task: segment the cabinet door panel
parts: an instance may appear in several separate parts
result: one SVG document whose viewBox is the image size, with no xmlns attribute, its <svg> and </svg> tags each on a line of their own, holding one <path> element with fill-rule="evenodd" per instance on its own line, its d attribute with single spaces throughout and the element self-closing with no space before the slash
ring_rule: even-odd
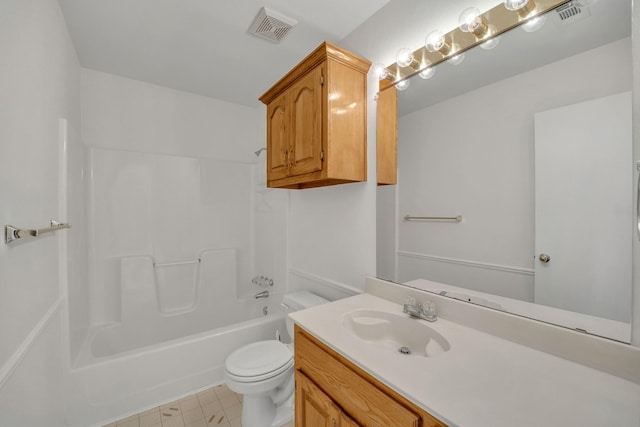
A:
<svg viewBox="0 0 640 427">
<path fill-rule="evenodd" d="M 307 377 L 299 371 L 295 371 L 296 388 L 295 403 L 295 422 L 296 426 L 312 427 L 337 427 L 340 417 L 340 410 L 333 404 L 332 400 Z"/>
<path fill-rule="evenodd" d="M 369 380 L 345 364 L 339 356 L 322 349 L 317 342 L 296 328 L 295 337 L 295 368 L 309 377 L 317 386 L 322 388 L 342 410 L 362 425 L 377 426 L 412 427 L 427 426 L 432 427 L 443 426 L 429 416 L 421 417 L 411 409 L 402 404 L 387 394 Z"/>
<path fill-rule="evenodd" d="M 289 150 L 289 139 L 287 126 L 288 116 L 287 118 L 288 110 L 286 105 L 287 99 L 286 94 L 282 94 L 267 106 L 267 138 L 269 145 L 267 152 L 267 165 L 269 172 L 269 178 L 270 180 L 283 178 L 287 176 L 288 170 L 287 162 Z"/>
<path fill-rule="evenodd" d="M 340 419 L 339 426 L 342 427 L 361 427 L 358 423 L 343 412 L 340 415 Z"/>
<path fill-rule="evenodd" d="M 322 160 L 320 154 L 322 150 L 322 86 L 323 66 L 319 66 L 308 73 L 298 81 L 292 85 L 290 92 L 291 102 L 292 127 L 291 132 L 291 148 L 293 152 L 291 175 L 298 175 L 322 170 Z"/>
</svg>

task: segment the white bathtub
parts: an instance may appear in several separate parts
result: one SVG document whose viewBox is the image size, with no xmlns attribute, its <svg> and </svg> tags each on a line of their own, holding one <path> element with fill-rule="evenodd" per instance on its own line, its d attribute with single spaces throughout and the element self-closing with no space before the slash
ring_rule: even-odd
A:
<svg viewBox="0 0 640 427">
<path fill-rule="evenodd" d="M 157 344 L 179 339 L 187 335 L 193 335 L 239 323 L 251 319 L 258 319 L 265 316 L 264 310 L 273 314 L 273 298 L 265 299 L 222 302 L 208 307 L 196 309 L 192 311 L 175 315 L 161 315 L 155 312 L 153 316 L 140 317 L 133 321 L 119 323 L 100 328 L 94 331 L 90 340 L 90 348 L 85 349 L 83 356 L 89 355 L 89 364 L 101 358 L 124 354 Z M 81 360 L 76 365 L 86 364 L 86 360 Z M 278 306 L 275 311 L 280 311 Z"/>
<path fill-rule="evenodd" d="M 184 315 L 161 318 L 159 324 L 140 325 L 124 327 L 117 325 L 97 331 L 84 347 L 83 351 L 71 372 L 68 386 L 70 401 L 68 427 L 99 426 L 111 421 L 142 411 L 223 382 L 224 362 L 228 354 L 241 345 L 258 340 L 274 338 L 277 329 L 286 337 L 284 317 L 278 303 L 281 299 L 273 296 L 268 299 L 244 301 L 245 310 L 239 310 L 236 306 L 218 310 L 208 319 L 192 319 Z M 225 316 L 227 321 L 238 322 L 179 338 L 185 325 L 198 325 L 197 329 L 205 329 Z M 238 321 L 240 311 L 255 319 Z M 268 306 L 269 315 L 262 315 L 263 306 Z"/>
</svg>

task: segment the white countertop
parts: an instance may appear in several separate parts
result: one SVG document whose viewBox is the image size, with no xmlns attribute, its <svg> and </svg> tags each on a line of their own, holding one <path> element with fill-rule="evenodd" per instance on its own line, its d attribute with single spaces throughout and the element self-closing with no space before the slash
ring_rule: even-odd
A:
<svg viewBox="0 0 640 427">
<path fill-rule="evenodd" d="M 417 322 L 424 322 L 449 340 L 451 350 L 433 357 L 403 355 L 358 338 L 342 325 L 343 317 L 352 310 L 365 308 L 390 312 L 403 315 L 401 306 L 370 294 L 363 294 L 289 314 L 295 322 L 335 350 L 451 427 L 551 427 L 555 426 L 640 427 L 640 385 L 467 327 L 440 318 L 434 324 L 413 318 Z"/>
</svg>

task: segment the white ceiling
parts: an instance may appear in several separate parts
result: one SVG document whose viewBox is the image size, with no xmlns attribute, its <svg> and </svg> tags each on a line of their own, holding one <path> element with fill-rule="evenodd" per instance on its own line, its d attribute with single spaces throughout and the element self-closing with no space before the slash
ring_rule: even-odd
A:
<svg viewBox="0 0 640 427">
<path fill-rule="evenodd" d="M 259 106 L 258 97 L 312 50 L 325 40 L 339 42 L 390 0 L 325 0 L 321 1 L 271 0 L 267 4 L 262 0 L 59 0 L 82 67 L 88 68 L 249 106 Z M 299 22 L 281 43 L 276 44 L 249 34 L 247 30 L 263 5 Z"/>
<path fill-rule="evenodd" d="M 396 52 L 400 47 L 418 48 L 424 41 L 424 35 L 434 29 L 447 31 L 457 26 L 459 12 L 472 5 L 486 11 L 502 0 L 271 0 L 267 3 L 263 0 L 59 0 L 82 66 L 155 84 L 248 106 L 259 106 L 258 97 L 324 40 L 336 42 L 376 63 L 392 64 Z M 483 85 L 628 35 L 630 31 L 630 0 L 595 0 L 590 8 L 593 13 L 591 18 L 566 27 L 549 22 L 540 32 L 530 33 L 513 30 L 494 51 L 474 50 L 460 66 L 442 64 L 432 80 L 413 79 L 411 89 L 401 94 L 400 113 L 404 114 Z M 279 45 L 248 34 L 250 25 L 263 6 L 295 19 L 299 23 Z M 496 71 L 491 64 L 502 64 Z M 517 55 L 508 46 L 516 47 Z"/>
</svg>

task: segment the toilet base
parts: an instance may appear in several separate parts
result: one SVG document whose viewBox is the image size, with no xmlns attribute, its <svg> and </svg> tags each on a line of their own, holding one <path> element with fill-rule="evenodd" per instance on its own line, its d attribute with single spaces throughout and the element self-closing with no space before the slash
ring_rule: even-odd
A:
<svg viewBox="0 0 640 427">
<path fill-rule="evenodd" d="M 271 427 L 279 427 L 290 422 L 294 420 L 294 395 L 292 395 L 287 401 L 277 408 L 275 417 L 272 423 Z"/>
<path fill-rule="evenodd" d="M 294 397 L 292 396 L 285 402 L 276 409 L 271 398 L 269 395 L 243 395 L 242 424 L 243 427 L 279 427 L 293 420 L 294 410 Z"/>
</svg>

